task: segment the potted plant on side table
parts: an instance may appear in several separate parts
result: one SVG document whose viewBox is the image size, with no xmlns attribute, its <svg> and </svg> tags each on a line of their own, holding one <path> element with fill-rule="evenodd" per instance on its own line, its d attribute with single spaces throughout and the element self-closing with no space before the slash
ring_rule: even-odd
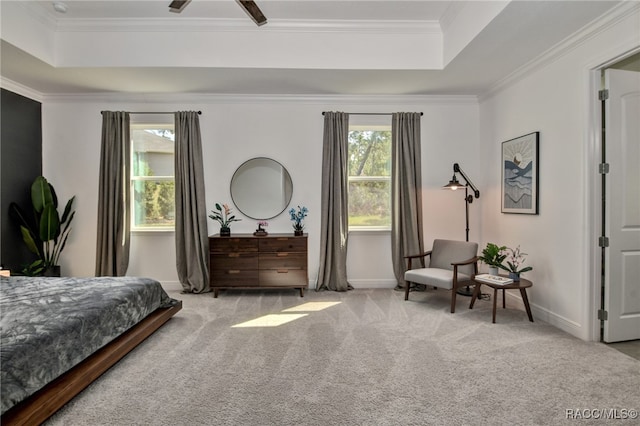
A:
<svg viewBox="0 0 640 426">
<path fill-rule="evenodd" d="M 509 277 L 516 281 L 520 281 L 520 274 L 530 271 L 533 269 L 530 265 L 521 269 L 520 268 L 527 258 L 524 257 L 528 254 L 520 251 L 520 246 L 517 246 L 516 249 L 508 248 L 500 252 L 505 255 L 507 266 L 499 265 L 499 267 L 509 273 Z"/>
<path fill-rule="evenodd" d="M 505 246 L 499 246 L 493 243 L 487 243 L 486 247 L 482 250 L 482 254 L 478 257 L 481 261 L 489 266 L 489 273 L 492 275 L 498 275 L 498 270 L 507 256 L 504 252 L 508 248 Z"/>
</svg>

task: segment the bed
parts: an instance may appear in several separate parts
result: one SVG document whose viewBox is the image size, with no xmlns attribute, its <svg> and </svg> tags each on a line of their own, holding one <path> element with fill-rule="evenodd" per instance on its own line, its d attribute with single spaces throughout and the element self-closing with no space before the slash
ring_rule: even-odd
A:
<svg viewBox="0 0 640 426">
<path fill-rule="evenodd" d="M 19 277 L 0 277 L 0 376 L 2 424 L 40 424 L 167 321 L 181 309 L 183 303 L 169 297 L 158 281 L 146 278 L 121 277 L 72 278 Z"/>
</svg>

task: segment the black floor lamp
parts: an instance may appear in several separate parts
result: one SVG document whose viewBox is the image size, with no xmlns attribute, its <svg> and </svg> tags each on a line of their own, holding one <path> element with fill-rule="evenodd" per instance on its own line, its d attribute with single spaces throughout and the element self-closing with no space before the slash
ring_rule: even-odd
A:
<svg viewBox="0 0 640 426">
<path fill-rule="evenodd" d="M 459 188 L 464 187 L 465 191 L 465 198 L 466 224 L 466 241 L 469 242 L 469 204 L 473 203 L 473 198 L 480 198 L 480 193 L 479 191 L 460 167 L 458 163 L 454 163 L 453 168 L 454 173 L 451 180 L 442 188 L 456 190 Z M 456 292 L 462 295 L 471 296 L 472 292 L 468 286 L 464 289 L 460 289 Z M 456 177 L 456 173 L 459 173 L 464 180 L 464 185 L 461 184 Z M 473 192 L 473 196 L 468 193 L 469 187 Z"/>
</svg>

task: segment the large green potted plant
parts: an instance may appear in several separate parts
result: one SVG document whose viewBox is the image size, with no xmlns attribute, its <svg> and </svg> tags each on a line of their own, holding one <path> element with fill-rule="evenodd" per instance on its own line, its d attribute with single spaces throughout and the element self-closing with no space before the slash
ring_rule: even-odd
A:
<svg viewBox="0 0 640 426">
<path fill-rule="evenodd" d="M 22 272 L 27 275 L 41 275 L 60 276 L 59 256 L 64 248 L 71 229 L 70 225 L 75 214 L 72 207 L 75 196 L 68 200 L 61 218 L 58 212 L 58 201 L 56 193 L 52 185 L 42 175 L 35 179 L 31 187 L 31 198 L 33 210 L 33 220 L 31 220 L 15 202 L 10 204 L 10 211 L 13 218 L 19 225 L 23 240 L 29 250 L 37 255 L 38 259 L 25 267 Z"/>
<path fill-rule="evenodd" d="M 498 268 L 501 268 L 503 262 L 507 256 L 504 252 L 507 246 L 499 246 L 493 243 L 487 243 L 486 247 L 482 251 L 481 256 L 479 256 L 479 260 L 488 265 L 492 275 L 498 275 Z"/>
</svg>

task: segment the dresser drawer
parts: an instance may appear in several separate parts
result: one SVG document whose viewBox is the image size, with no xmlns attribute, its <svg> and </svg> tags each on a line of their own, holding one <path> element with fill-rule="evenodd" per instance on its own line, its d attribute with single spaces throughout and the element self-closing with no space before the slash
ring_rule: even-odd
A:
<svg viewBox="0 0 640 426">
<path fill-rule="evenodd" d="M 243 287 L 257 287 L 259 282 L 259 277 L 258 270 L 223 269 L 213 269 L 211 273 L 211 287 L 232 287 L 236 286 Z"/>
<path fill-rule="evenodd" d="M 286 269 L 265 270 L 261 270 L 259 273 L 260 281 L 260 286 L 269 287 L 277 287 L 281 286 L 286 287 L 302 287 L 306 288 L 308 285 L 307 271 L 298 269 Z"/>
<path fill-rule="evenodd" d="M 279 237 L 259 240 L 260 248 L 260 252 L 307 252 L 307 238 L 303 237 L 295 237 Z"/>
<path fill-rule="evenodd" d="M 213 270 L 242 269 L 259 269 L 259 259 L 257 253 L 243 253 L 231 252 L 233 253 L 221 254 L 213 254 L 210 256 L 211 268 Z"/>
<path fill-rule="evenodd" d="M 259 269 L 305 269 L 307 262 L 307 254 L 299 252 L 278 252 L 274 253 L 259 253 Z"/>
<path fill-rule="evenodd" d="M 258 241 L 254 238 L 235 238 L 231 237 L 227 238 L 210 238 L 210 252 L 213 253 L 245 252 L 258 252 Z"/>
</svg>

